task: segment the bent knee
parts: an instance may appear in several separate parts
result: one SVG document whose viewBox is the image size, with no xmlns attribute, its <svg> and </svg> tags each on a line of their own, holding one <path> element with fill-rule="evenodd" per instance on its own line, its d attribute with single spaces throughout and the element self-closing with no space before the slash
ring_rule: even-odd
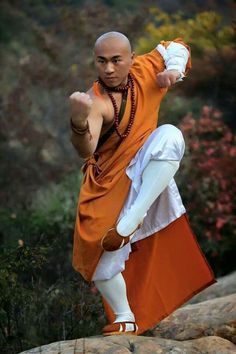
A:
<svg viewBox="0 0 236 354">
<path fill-rule="evenodd" d="M 180 129 L 175 126 L 171 124 L 164 124 L 158 128 L 163 135 L 164 136 L 165 142 L 168 146 L 172 146 L 176 151 L 176 152 L 179 157 L 179 161 L 183 157 L 185 149 L 185 143 L 183 135 Z"/>
</svg>

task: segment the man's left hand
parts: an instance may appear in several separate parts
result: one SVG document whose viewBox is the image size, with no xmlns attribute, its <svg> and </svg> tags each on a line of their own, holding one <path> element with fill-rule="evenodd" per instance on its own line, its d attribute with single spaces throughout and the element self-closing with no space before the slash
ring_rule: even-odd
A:
<svg viewBox="0 0 236 354">
<path fill-rule="evenodd" d="M 162 72 L 157 75 L 157 82 L 159 86 L 159 87 L 164 88 L 170 87 L 171 86 L 176 83 L 176 82 L 180 77 L 181 75 L 179 71 L 172 69 L 174 70 L 166 70 Z"/>
</svg>

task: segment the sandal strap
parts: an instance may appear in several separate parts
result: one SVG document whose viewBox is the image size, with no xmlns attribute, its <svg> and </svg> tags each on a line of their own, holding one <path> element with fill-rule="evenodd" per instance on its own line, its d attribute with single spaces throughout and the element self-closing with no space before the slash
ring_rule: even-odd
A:
<svg viewBox="0 0 236 354">
<path fill-rule="evenodd" d="M 135 332 L 137 331 L 137 327 L 136 323 L 132 322 L 122 322 L 120 323 L 122 327 L 122 332 Z"/>
<path fill-rule="evenodd" d="M 126 321 L 124 322 L 116 322 L 108 325 L 103 328 L 103 333 L 110 333 L 114 332 L 127 333 L 127 332 L 131 333 L 135 333 L 138 331 L 138 327 L 136 323 L 134 322 Z"/>
</svg>

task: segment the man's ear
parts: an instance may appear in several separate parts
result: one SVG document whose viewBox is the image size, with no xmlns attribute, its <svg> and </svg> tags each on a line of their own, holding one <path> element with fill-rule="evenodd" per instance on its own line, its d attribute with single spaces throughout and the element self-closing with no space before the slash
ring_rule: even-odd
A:
<svg viewBox="0 0 236 354">
<path fill-rule="evenodd" d="M 132 64 L 135 58 L 135 52 L 133 51 L 131 55 L 131 58 Z"/>
</svg>

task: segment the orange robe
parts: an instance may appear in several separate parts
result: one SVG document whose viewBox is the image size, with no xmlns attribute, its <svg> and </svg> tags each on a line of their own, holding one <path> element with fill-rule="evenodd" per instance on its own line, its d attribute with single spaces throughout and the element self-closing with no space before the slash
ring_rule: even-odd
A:
<svg viewBox="0 0 236 354">
<path fill-rule="evenodd" d="M 161 101 L 167 90 L 159 88 L 156 81 L 156 75 L 165 69 L 163 58 L 155 48 L 150 53 L 137 57 L 130 71 L 134 78 L 135 84 L 136 113 L 134 123 L 127 138 L 121 141 L 115 131 L 93 156 L 86 160 L 84 167 L 84 177 L 80 192 L 74 235 L 73 266 L 86 280 L 90 282 L 103 251 L 100 244 L 101 239 L 108 230 L 115 225 L 128 194 L 131 182 L 125 172 L 126 167 L 145 142 L 150 134 L 157 127 L 157 114 Z M 189 225 L 187 215 L 185 214 L 158 232 L 142 240 L 135 243 L 137 249 L 131 253 L 123 275 L 126 281 L 128 298 L 131 308 L 134 313 L 141 333 L 153 326 L 194 295 L 216 281 L 213 273 L 203 254 Z M 120 124 L 120 132 L 125 131 L 130 116 L 130 93 L 129 91 L 125 111 Z M 109 307 L 105 302 L 105 309 L 109 320 L 113 321 L 114 315 Z M 94 91 L 98 91 L 98 84 L 94 83 Z M 186 69 L 191 66 L 190 59 Z M 167 46 L 169 42 L 161 42 Z M 182 43 L 181 39 L 175 41 Z"/>
</svg>

